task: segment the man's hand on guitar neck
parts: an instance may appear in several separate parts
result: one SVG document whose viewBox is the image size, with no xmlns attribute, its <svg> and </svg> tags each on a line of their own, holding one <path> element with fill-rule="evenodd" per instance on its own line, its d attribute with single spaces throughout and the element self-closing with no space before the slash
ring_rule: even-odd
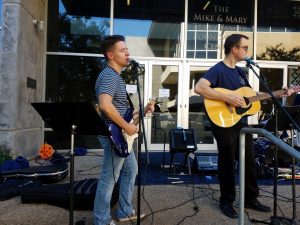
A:
<svg viewBox="0 0 300 225">
<path fill-rule="evenodd" d="M 283 87 L 283 93 L 278 97 L 287 97 L 291 95 L 296 92 L 293 88 L 289 88 L 285 87 L 284 89 Z"/>
<path fill-rule="evenodd" d="M 294 93 L 298 92 L 299 90 L 299 86 L 294 86 L 290 88 L 288 88 L 286 87 L 281 90 L 279 90 L 272 93 L 276 96 L 274 97 L 278 98 L 289 97 L 290 96 Z M 257 95 L 265 95 L 269 93 L 261 92 L 257 92 Z"/>
</svg>

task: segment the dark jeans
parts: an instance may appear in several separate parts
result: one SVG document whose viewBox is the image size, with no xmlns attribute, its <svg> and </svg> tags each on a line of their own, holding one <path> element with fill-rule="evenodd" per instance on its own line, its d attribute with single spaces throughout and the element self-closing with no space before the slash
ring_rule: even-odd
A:
<svg viewBox="0 0 300 225">
<path fill-rule="evenodd" d="M 239 133 L 242 128 L 249 125 L 242 123 L 238 123 L 232 127 L 226 128 L 222 128 L 212 124 L 211 128 L 214 136 L 217 142 L 218 149 L 219 153 L 218 158 L 218 166 L 220 189 L 221 193 L 220 200 L 220 204 L 229 203 L 234 203 L 236 195 L 235 190 L 235 160 L 239 160 Z M 254 154 L 253 143 L 253 139 L 251 134 L 246 134 L 245 146 L 245 202 L 251 202 L 257 198 L 259 193 L 257 182 L 255 159 Z"/>
</svg>

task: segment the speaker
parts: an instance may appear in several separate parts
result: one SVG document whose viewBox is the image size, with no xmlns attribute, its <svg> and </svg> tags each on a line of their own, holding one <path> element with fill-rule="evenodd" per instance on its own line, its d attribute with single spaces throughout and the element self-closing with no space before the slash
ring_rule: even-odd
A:
<svg viewBox="0 0 300 225">
<path fill-rule="evenodd" d="M 217 172 L 218 168 L 218 153 L 199 153 L 195 155 L 193 166 L 194 166 L 194 170 L 200 172 L 211 172 L 213 173 Z"/>
<path fill-rule="evenodd" d="M 184 129 L 178 128 L 176 129 L 171 129 L 169 134 L 170 150 L 172 152 L 184 152 L 188 151 L 193 152 L 197 150 L 197 145 L 194 130 L 192 129 Z"/>
</svg>

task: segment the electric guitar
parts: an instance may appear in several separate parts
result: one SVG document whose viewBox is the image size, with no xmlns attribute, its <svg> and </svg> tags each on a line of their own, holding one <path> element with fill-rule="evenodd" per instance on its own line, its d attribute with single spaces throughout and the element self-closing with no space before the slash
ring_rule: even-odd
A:
<svg viewBox="0 0 300 225">
<path fill-rule="evenodd" d="M 124 158 L 128 156 L 132 150 L 132 148 L 134 141 L 138 136 L 138 133 L 132 134 L 134 135 L 129 135 L 125 132 L 116 124 L 112 122 L 107 124 L 110 135 L 109 137 L 113 145 L 114 150 L 117 155 Z M 134 114 L 134 109 L 132 108 L 128 108 L 124 116 L 124 120 L 129 123 L 129 122 L 135 124 L 133 125 L 137 125 L 139 121 L 139 114 L 137 113 Z M 154 103 L 151 99 L 149 103 L 154 104 Z"/>
<path fill-rule="evenodd" d="M 226 94 L 234 93 L 243 96 L 246 103 L 246 105 L 242 107 L 235 107 L 225 102 L 217 100 L 208 99 L 204 99 L 204 105 L 206 109 L 208 115 L 212 122 L 216 125 L 220 127 L 230 127 L 236 124 L 242 117 L 250 115 L 254 115 L 255 113 L 259 112 L 261 107 L 260 100 L 271 98 L 271 94 L 262 94 L 256 95 L 255 91 L 249 87 L 243 87 L 233 91 L 223 88 L 213 88 L 217 91 Z M 286 94 L 287 90 L 278 90 L 271 93 L 276 97 L 281 97 Z M 297 93 L 300 89 L 300 86 L 294 86 L 289 89 L 296 91 Z"/>
</svg>

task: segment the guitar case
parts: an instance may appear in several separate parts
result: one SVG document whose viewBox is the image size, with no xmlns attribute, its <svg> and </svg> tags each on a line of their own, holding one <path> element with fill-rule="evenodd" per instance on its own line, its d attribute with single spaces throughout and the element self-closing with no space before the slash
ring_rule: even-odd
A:
<svg viewBox="0 0 300 225">
<path fill-rule="evenodd" d="M 40 180 L 44 183 L 52 183 L 60 181 L 68 175 L 68 169 L 69 171 L 68 164 L 65 162 L 62 163 L 45 166 L 36 166 L 28 168 L 4 171 L 1 172 L 1 178 L 2 180 L 13 179 L 36 179 Z"/>
<path fill-rule="evenodd" d="M 70 206 L 70 183 L 65 183 L 63 184 L 44 184 L 32 186 L 27 188 L 23 188 L 20 193 L 22 203 L 43 203 L 53 205 L 64 208 L 68 209 Z M 94 200 L 97 187 L 98 179 L 92 178 L 82 180 L 74 182 L 74 198 L 73 205 L 74 209 L 83 210 L 92 210 L 94 206 Z M 111 201 L 111 207 L 117 203 L 119 194 L 119 187 L 118 182 L 114 188 Z"/>
</svg>

